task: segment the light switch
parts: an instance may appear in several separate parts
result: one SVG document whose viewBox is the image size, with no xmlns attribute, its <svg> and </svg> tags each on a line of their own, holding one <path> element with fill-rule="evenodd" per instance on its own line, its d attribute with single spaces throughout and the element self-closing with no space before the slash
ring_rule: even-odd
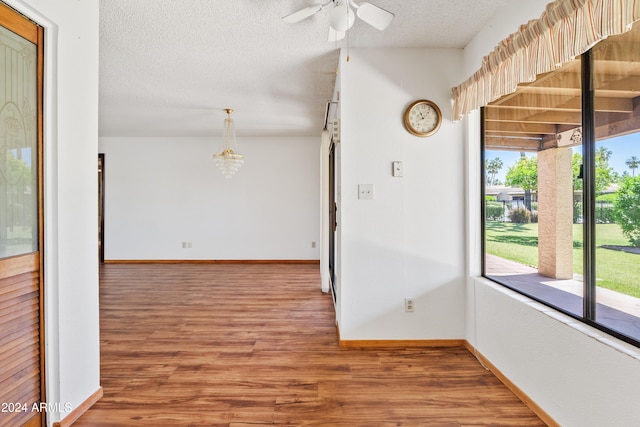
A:
<svg viewBox="0 0 640 427">
<path fill-rule="evenodd" d="M 400 161 L 396 161 L 392 162 L 392 176 L 397 177 L 402 177 L 403 175 L 403 163 Z"/>
<path fill-rule="evenodd" d="M 358 187 L 358 199 L 367 200 L 373 199 L 374 195 L 373 190 L 374 192 L 373 184 L 359 184 Z"/>
</svg>

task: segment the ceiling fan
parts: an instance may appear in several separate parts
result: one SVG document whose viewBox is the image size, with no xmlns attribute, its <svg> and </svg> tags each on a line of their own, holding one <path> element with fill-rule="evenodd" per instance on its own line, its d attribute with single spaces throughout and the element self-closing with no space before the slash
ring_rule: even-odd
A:
<svg viewBox="0 0 640 427">
<path fill-rule="evenodd" d="M 325 3 L 317 3 L 292 13 L 282 18 L 285 23 L 296 23 L 312 16 L 330 6 L 329 19 L 330 24 L 329 33 L 329 41 L 336 41 L 344 38 L 347 30 L 351 28 L 355 21 L 356 16 L 368 24 L 381 31 L 387 28 L 395 16 L 393 13 L 367 2 L 355 3 L 355 0 L 330 0 Z"/>
</svg>

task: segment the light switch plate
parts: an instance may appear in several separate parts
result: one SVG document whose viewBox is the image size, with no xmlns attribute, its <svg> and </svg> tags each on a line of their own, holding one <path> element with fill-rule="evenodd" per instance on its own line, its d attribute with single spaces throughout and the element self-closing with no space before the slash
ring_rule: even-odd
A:
<svg viewBox="0 0 640 427">
<path fill-rule="evenodd" d="M 358 199 L 365 200 L 370 200 L 374 198 L 374 189 L 373 184 L 359 184 L 358 187 Z"/>
<path fill-rule="evenodd" d="M 392 176 L 397 177 L 402 177 L 403 175 L 403 162 L 399 161 L 396 161 L 392 162 Z"/>
</svg>

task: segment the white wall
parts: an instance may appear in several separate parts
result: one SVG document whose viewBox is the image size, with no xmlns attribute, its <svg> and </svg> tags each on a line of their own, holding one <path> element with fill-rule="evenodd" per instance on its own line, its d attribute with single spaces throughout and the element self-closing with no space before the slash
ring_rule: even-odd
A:
<svg viewBox="0 0 640 427">
<path fill-rule="evenodd" d="M 45 189 L 45 308 L 46 382 L 48 403 L 70 403 L 73 410 L 99 388 L 99 319 L 98 306 L 97 197 L 98 73 L 98 2 L 87 2 L 60 0 L 2 0 L 45 27 Z M 48 424 L 60 420 L 65 414 L 48 412 Z"/>
<path fill-rule="evenodd" d="M 225 179 L 214 163 L 213 154 L 219 151 L 221 144 L 219 138 L 100 138 L 100 149 L 105 155 L 105 260 L 319 260 L 319 223 L 320 219 L 319 180 L 320 135 L 316 138 L 238 138 L 239 150 L 245 157 L 245 163 L 232 179 Z M 191 248 L 182 248 L 182 242 L 191 242 Z"/>
<path fill-rule="evenodd" d="M 340 152 L 340 264 L 339 323 L 341 338 L 345 340 L 418 339 L 452 339 L 464 337 L 464 266 L 464 185 L 462 125 L 451 121 L 450 89 L 462 76 L 458 74 L 462 61 L 462 50 L 447 49 L 351 49 L 350 62 L 346 63 L 343 52 L 339 72 L 341 133 Z M 443 113 L 444 121 L 439 131 L 430 138 L 419 138 L 407 133 L 402 122 L 404 110 L 412 101 L 424 98 L 437 102 Z M 358 184 L 374 184 L 374 200 L 358 200 Z M 404 177 L 398 178 L 391 175 L 392 161 L 403 161 Z M 407 314 L 404 309 L 404 297 L 415 297 L 415 311 Z"/>
<path fill-rule="evenodd" d="M 474 38 L 465 48 L 464 57 L 464 74 L 462 80 L 454 85 L 457 85 L 481 68 L 483 58 L 493 51 L 494 47 L 500 42 L 511 34 L 517 32 L 520 25 L 524 24 L 533 19 L 538 19 L 545 9 L 546 5 L 552 1 L 548 0 L 522 0 L 520 1 L 509 1 L 500 9 L 496 15 Z"/>
<path fill-rule="evenodd" d="M 470 338 L 478 350 L 562 426 L 578 426 L 582 427 L 617 426 L 624 427 L 638 424 L 640 412 L 637 402 L 640 395 L 640 353 L 638 349 L 583 324 L 494 283 L 480 278 L 474 280 L 474 288 L 469 292 L 475 292 L 476 330 Z"/>
<path fill-rule="evenodd" d="M 481 257 L 480 250 L 480 184 L 479 114 L 475 111 L 464 121 L 467 131 L 467 168 L 470 172 L 467 178 L 468 224 L 467 248 L 469 277 L 467 291 L 467 339 L 503 373 L 556 421 L 564 426 L 624 426 L 637 425 L 640 418 L 640 406 L 636 405 L 640 392 L 640 353 L 638 349 L 485 279 L 479 278 Z M 466 63 L 489 53 L 500 39 L 517 30 L 520 24 L 539 17 L 547 0 L 532 2 L 511 2 L 465 50 Z M 510 23 L 511 29 L 507 29 L 504 23 Z M 523 15 L 523 11 L 529 11 L 530 16 Z M 535 4 L 538 10 L 529 10 Z"/>
</svg>

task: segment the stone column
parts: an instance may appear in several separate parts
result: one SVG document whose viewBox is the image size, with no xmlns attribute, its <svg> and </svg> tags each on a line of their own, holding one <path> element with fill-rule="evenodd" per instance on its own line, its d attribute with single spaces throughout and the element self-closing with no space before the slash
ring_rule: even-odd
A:
<svg viewBox="0 0 640 427">
<path fill-rule="evenodd" d="M 538 152 L 538 270 L 541 275 L 558 279 L 571 279 L 573 275 L 573 202 L 572 167 L 572 150 L 568 147 L 548 149 Z"/>
</svg>

